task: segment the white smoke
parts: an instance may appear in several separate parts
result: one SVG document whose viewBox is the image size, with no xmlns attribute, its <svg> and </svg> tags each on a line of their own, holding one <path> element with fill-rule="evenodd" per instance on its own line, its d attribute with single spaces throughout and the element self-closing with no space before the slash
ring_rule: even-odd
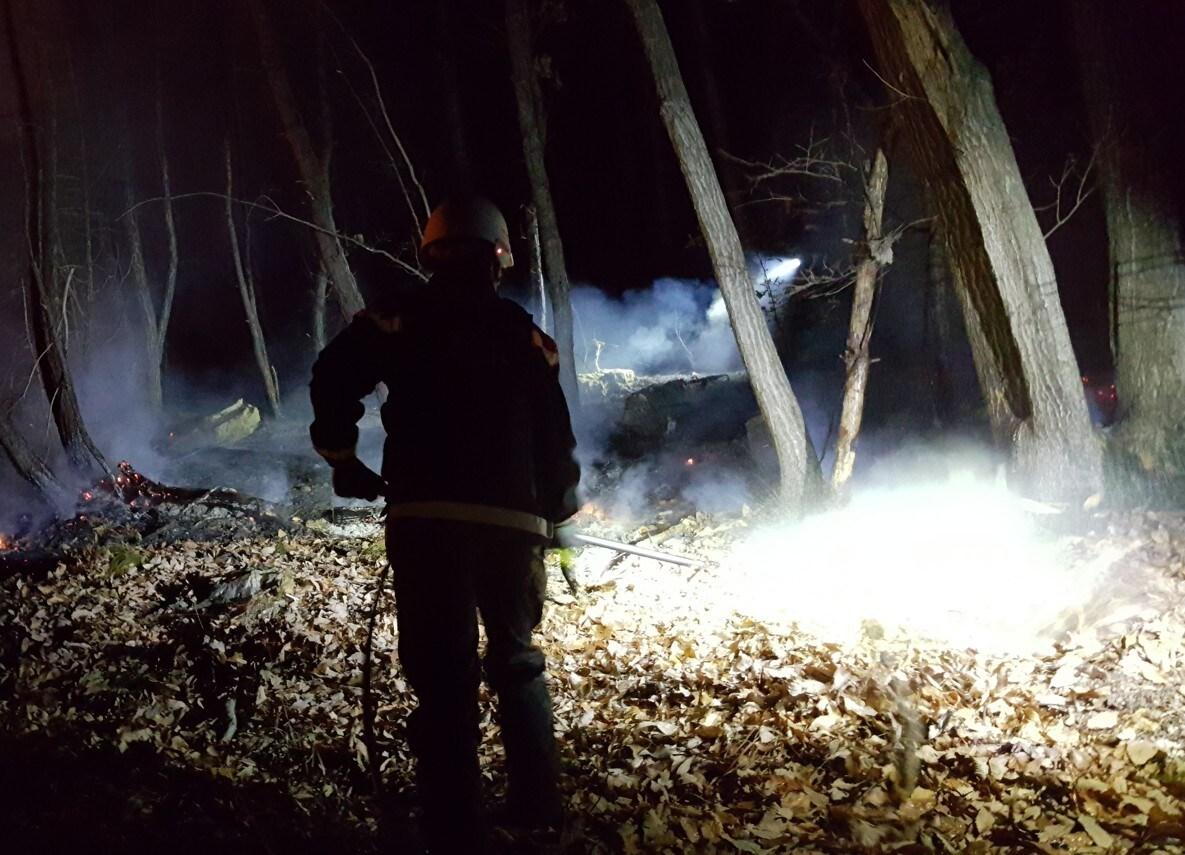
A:
<svg viewBox="0 0 1185 855">
<path fill-rule="evenodd" d="M 657 279 L 649 289 L 628 292 L 616 299 L 593 287 L 577 287 L 571 295 L 576 324 L 578 370 L 582 372 L 604 369 L 630 369 L 640 374 L 692 373 L 707 374 L 740 370 L 741 361 L 721 291 L 713 281 L 669 278 Z M 756 257 L 750 260 L 750 275 L 762 308 L 771 313 L 784 298 L 802 261 L 796 258 Z"/>
</svg>

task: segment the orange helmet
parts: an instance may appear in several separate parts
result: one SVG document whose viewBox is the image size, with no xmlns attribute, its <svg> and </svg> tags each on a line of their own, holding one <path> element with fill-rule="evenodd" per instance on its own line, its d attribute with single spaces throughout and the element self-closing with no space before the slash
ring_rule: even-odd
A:
<svg viewBox="0 0 1185 855">
<path fill-rule="evenodd" d="M 445 242 L 454 239 L 477 239 L 491 244 L 502 268 L 510 268 L 513 264 L 507 221 L 497 207 L 488 200 L 479 196 L 465 199 L 445 201 L 433 211 L 424 229 L 420 250 L 426 263 L 430 267 L 441 258 Z"/>
</svg>

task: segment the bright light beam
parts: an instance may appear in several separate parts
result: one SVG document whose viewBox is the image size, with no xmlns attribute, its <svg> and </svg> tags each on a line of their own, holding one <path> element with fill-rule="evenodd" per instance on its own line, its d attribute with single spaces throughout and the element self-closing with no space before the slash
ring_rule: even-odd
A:
<svg viewBox="0 0 1185 855">
<path fill-rule="evenodd" d="M 1000 486 L 970 483 L 943 484 L 874 490 L 854 497 L 847 508 L 810 517 L 797 525 L 761 530 L 735 550 L 725 564 L 732 602 L 738 612 L 762 620 L 794 622 L 824 638 L 842 642 L 856 641 L 869 620 L 891 633 L 986 651 L 1030 651 L 1048 641 L 1048 632 L 1067 611 L 1081 605 L 1094 594 L 1117 555 L 1101 555 L 1087 565 L 1070 563 L 1064 543 L 1041 531 L 1016 498 Z"/>
<path fill-rule="evenodd" d="M 791 278 L 798 270 L 801 266 L 802 262 L 800 258 L 792 257 L 772 260 L 772 265 L 765 270 L 765 276 L 768 281 L 779 281 Z"/>
</svg>

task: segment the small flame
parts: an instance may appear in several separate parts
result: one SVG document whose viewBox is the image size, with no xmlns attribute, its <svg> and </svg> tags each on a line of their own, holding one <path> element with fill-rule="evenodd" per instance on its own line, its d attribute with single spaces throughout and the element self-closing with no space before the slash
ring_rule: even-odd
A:
<svg viewBox="0 0 1185 855">
<path fill-rule="evenodd" d="M 12 543 L 6 535 L 0 533 L 0 551 L 6 551 L 12 548 Z"/>
<path fill-rule="evenodd" d="M 689 466 L 693 466 L 697 463 L 693 457 L 688 457 L 685 462 L 685 465 Z"/>
</svg>

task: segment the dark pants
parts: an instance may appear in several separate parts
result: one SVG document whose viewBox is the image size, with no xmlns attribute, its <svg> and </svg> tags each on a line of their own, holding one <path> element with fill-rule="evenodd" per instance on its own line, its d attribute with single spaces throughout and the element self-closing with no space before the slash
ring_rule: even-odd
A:
<svg viewBox="0 0 1185 855">
<path fill-rule="evenodd" d="M 462 847 L 468 835 L 478 835 L 481 824 L 481 780 L 478 762 L 479 724 L 477 698 L 480 676 L 478 657 L 478 612 L 486 631 L 485 674 L 498 699 L 498 716 L 506 752 L 509 782 L 509 809 L 527 824 L 553 825 L 559 818 L 558 755 L 554 738 L 551 699 L 544 680 L 545 656 L 531 641 L 531 634 L 541 621 L 546 584 L 541 548 L 526 536 L 509 529 L 446 521 L 394 519 L 387 526 L 387 552 L 393 568 L 401 664 L 420 704 L 409 719 L 409 739 L 417 761 L 417 783 L 428 835 L 437 841 L 452 840 Z"/>
</svg>

